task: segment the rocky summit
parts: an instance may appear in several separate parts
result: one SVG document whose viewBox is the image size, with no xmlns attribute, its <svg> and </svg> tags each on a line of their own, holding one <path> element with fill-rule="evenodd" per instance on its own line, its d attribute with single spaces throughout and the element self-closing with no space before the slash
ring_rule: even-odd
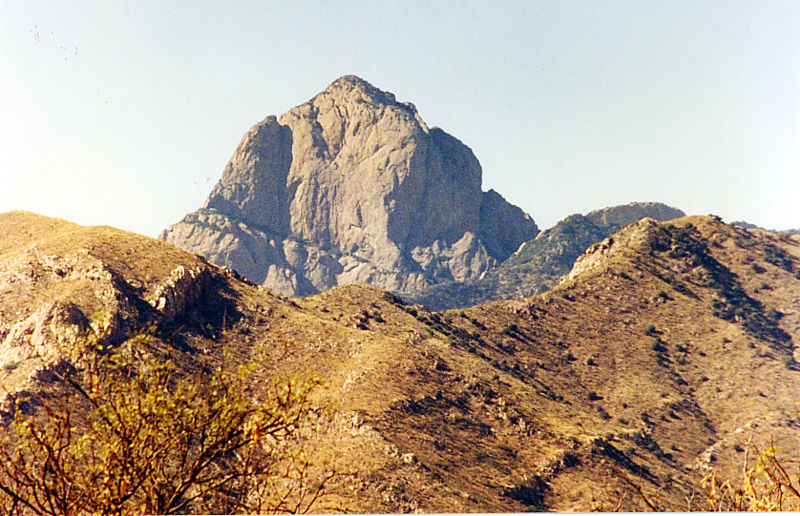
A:
<svg viewBox="0 0 800 516">
<path fill-rule="evenodd" d="M 539 230 L 530 216 L 504 200 L 498 192 L 481 190 L 482 168 L 470 148 L 439 128 L 428 128 L 412 103 L 398 102 L 394 96 L 353 75 L 340 78 L 315 97 L 278 118 L 270 116 L 248 130 L 203 206 L 163 232 L 159 238 L 207 258 L 213 263 L 233 268 L 252 281 L 288 295 L 309 295 L 343 284 L 366 283 L 402 293 L 416 293 L 438 282 L 475 280 L 511 255 L 524 242 L 535 237 Z"/>
</svg>

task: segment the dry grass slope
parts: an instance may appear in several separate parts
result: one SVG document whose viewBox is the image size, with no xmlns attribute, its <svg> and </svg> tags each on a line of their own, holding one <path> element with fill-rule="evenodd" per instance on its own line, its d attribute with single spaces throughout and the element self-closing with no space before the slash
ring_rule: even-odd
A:
<svg viewBox="0 0 800 516">
<path fill-rule="evenodd" d="M 728 226 L 710 217 L 688 217 L 665 223 L 643 220 L 592 247 L 578 260 L 572 273 L 552 290 L 535 297 L 442 312 L 406 305 L 396 296 L 374 287 L 342 286 L 309 298 L 286 298 L 240 280 L 237 276 L 166 244 L 109 228 L 86 228 L 28 213 L 0 214 L 0 384 L 10 399 L 23 390 L 36 393 L 43 369 L 65 360 L 80 363 L 80 351 L 69 347 L 78 331 L 97 330 L 113 345 L 140 329 L 156 323 L 154 346 L 187 369 L 202 360 L 258 361 L 254 382 L 317 375 L 323 383 L 311 396 L 318 409 L 302 430 L 318 475 L 333 468 L 342 473 L 325 505 L 311 509 L 356 512 L 449 512 L 648 510 L 648 502 L 668 510 L 703 509 L 704 500 L 695 492 L 700 478 L 713 466 L 725 474 L 735 474 L 748 438 L 764 447 L 770 438 L 786 449 L 794 449 L 800 435 L 795 416 L 800 384 L 793 353 L 800 334 L 800 239 Z"/>
</svg>

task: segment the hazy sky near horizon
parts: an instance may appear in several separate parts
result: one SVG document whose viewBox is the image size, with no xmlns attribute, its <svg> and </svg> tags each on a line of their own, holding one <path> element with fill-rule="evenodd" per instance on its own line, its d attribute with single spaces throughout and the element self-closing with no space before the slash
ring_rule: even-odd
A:
<svg viewBox="0 0 800 516">
<path fill-rule="evenodd" d="M 0 1 L 0 212 L 23 209 L 87 224 L 106 224 L 152 236 L 201 206 L 246 130 L 269 114 L 280 115 L 311 98 L 339 76 L 353 73 L 413 104 L 430 127 L 439 126 L 471 147 L 483 166 L 483 190 L 494 189 L 532 215 L 543 230 L 569 214 L 634 201 L 661 201 L 692 213 L 711 213 L 776 229 L 800 228 L 800 3 L 796 1 L 462 1 L 216 2 L 192 1 L 146 2 Z"/>
</svg>

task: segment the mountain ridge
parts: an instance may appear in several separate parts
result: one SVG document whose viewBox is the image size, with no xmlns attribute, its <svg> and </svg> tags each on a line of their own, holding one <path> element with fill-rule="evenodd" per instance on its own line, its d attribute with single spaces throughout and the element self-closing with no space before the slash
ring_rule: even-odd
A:
<svg viewBox="0 0 800 516">
<path fill-rule="evenodd" d="M 596 210 L 585 215 L 573 214 L 561 220 L 554 226 L 541 232 L 533 239 L 524 243 L 506 260 L 490 270 L 480 278 L 461 283 L 447 282 L 432 286 L 409 298 L 424 305 L 432 309 L 458 308 L 495 300 L 523 297 L 541 293 L 553 287 L 572 267 L 576 259 L 590 246 L 608 237 L 628 225 L 647 217 L 662 221 L 686 216 L 681 210 L 656 202 L 635 202 Z"/>
</svg>

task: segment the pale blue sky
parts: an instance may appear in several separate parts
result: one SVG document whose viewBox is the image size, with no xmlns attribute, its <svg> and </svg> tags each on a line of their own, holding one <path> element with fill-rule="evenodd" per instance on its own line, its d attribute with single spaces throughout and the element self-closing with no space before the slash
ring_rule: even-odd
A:
<svg viewBox="0 0 800 516">
<path fill-rule="evenodd" d="M 341 75 L 356 74 L 416 107 L 429 126 L 440 126 L 471 147 L 482 164 L 484 189 L 493 188 L 530 213 L 543 229 L 571 213 L 639 200 L 660 200 L 691 213 L 715 213 L 730 221 L 740 219 L 778 229 L 800 226 L 800 2 L 685 1 L 353 2 L 143 2 L 0 1 L 0 211 L 24 209 L 88 224 L 107 224 L 153 236 L 201 205 L 245 131 L 269 114 L 279 115 L 308 99 Z"/>
</svg>

